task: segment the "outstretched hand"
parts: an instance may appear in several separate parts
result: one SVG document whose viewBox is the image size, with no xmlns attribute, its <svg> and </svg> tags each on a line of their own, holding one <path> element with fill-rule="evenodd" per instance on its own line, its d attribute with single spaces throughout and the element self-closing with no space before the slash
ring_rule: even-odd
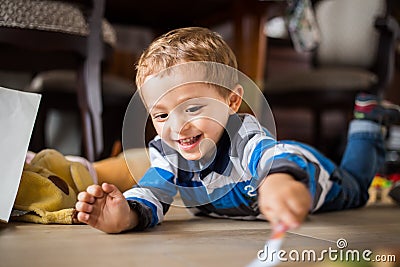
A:
<svg viewBox="0 0 400 267">
<path fill-rule="evenodd" d="M 291 229 L 296 228 L 304 221 L 310 209 L 312 201 L 311 196 L 305 185 L 300 182 L 295 180 L 291 175 L 284 173 L 277 173 L 268 175 L 258 189 L 258 203 L 261 213 L 275 226 L 282 224 Z"/>
<path fill-rule="evenodd" d="M 117 233 L 134 228 L 138 222 L 137 214 L 131 210 L 125 198 L 115 185 L 104 183 L 101 185 L 92 185 L 87 188 L 87 190 L 78 194 L 78 201 L 76 204 L 76 210 L 78 211 L 77 218 L 78 220 L 104 232 L 109 233 Z"/>
</svg>

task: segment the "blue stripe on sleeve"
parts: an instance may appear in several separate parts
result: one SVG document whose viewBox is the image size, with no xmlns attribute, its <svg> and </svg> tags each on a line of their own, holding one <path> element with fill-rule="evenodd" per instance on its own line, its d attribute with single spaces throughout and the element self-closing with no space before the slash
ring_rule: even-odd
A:
<svg viewBox="0 0 400 267">
<path fill-rule="evenodd" d="M 300 147 L 312 153 L 321 164 L 326 171 L 330 174 L 336 169 L 336 165 L 330 160 L 319 152 L 314 148 L 310 146 L 300 142 L 292 141 L 284 140 L 286 141 L 282 141 L 282 143 L 295 145 Z"/>
<path fill-rule="evenodd" d="M 152 167 L 147 170 L 147 171 L 143 177 L 139 182 L 139 186 L 144 187 L 157 188 L 161 190 L 171 197 L 175 196 L 177 192 L 176 186 L 174 183 L 174 174 L 164 169 L 163 169 L 156 167 Z"/>
<path fill-rule="evenodd" d="M 309 178 L 308 187 L 311 195 L 313 199 L 315 198 L 316 190 L 316 179 L 315 175 L 316 173 L 315 166 L 313 164 L 308 164 L 307 174 L 308 173 L 309 174 Z"/>
<path fill-rule="evenodd" d="M 256 146 L 251 156 L 251 158 L 248 166 L 251 174 L 254 178 L 259 178 L 257 172 L 257 167 L 262 156 L 264 151 L 272 147 L 277 143 L 275 140 L 271 139 L 262 139 Z"/>
<path fill-rule="evenodd" d="M 283 159 L 285 159 L 293 162 L 301 168 L 301 169 L 306 170 L 307 168 L 307 161 L 302 157 L 291 152 L 285 152 L 274 156 L 274 160 Z"/>
<path fill-rule="evenodd" d="M 335 198 L 337 197 L 341 190 L 341 186 L 335 182 L 335 183 L 332 184 L 332 188 L 329 191 L 325 199 L 324 203 L 327 203 L 331 201 Z"/>
</svg>

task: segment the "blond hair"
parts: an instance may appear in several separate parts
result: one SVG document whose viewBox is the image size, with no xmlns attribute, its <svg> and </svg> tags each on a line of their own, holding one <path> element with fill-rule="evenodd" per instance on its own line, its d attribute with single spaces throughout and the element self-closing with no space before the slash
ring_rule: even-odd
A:
<svg viewBox="0 0 400 267">
<path fill-rule="evenodd" d="M 150 45 L 142 54 L 137 64 L 136 85 L 140 89 L 146 78 L 163 70 L 178 64 L 186 62 L 199 61 L 203 61 L 219 63 L 227 65 L 233 68 L 238 69 L 236 58 L 232 50 L 220 35 L 208 29 L 200 27 L 187 27 L 173 30 L 161 36 L 150 44 Z"/>
</svg>

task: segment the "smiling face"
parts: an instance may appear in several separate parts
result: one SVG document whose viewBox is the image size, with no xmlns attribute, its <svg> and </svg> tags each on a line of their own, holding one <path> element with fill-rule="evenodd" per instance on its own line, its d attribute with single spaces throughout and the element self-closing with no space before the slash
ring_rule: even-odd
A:
<svg viewBox="0 0 400 267">
<path fill-rule="evenodd" d="M 191 83 L 180 86 L 169 91 L 160 97 L 155 91 L 149 90 L 142 92 L 143 99 L 146 104 L 153 103 L 148 108 L 154 126 L 158 135 L 171 147 L 176 150 L 187 160 L 198 160 L 212 153 L 223 133 L 230 114 L 236 113 L 241 103 L 242 87 L 237 87 L 228 94 L 224 95 L 214 86 L 204 83 Z"/>
</svg>

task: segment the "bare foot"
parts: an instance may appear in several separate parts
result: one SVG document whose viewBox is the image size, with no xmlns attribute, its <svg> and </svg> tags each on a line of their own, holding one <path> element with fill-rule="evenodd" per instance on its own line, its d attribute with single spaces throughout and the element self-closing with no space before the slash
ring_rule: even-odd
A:
<svg viewBox="0 0 400 267">
<path fill-rule="evenodd" d="M 109 233 L 119 233 L 134 228 L 138 222 L 137 214 L 131 210 L 125 198 L 115 185 L 104 183 L 101 185 L 92 185 L 87 188 L 87 190 L 78 194 L 78 201 L 76 204 L 76 208 L 78 212 L 77 217 L 78 220 L 104 232 Z"/>
</svg>

